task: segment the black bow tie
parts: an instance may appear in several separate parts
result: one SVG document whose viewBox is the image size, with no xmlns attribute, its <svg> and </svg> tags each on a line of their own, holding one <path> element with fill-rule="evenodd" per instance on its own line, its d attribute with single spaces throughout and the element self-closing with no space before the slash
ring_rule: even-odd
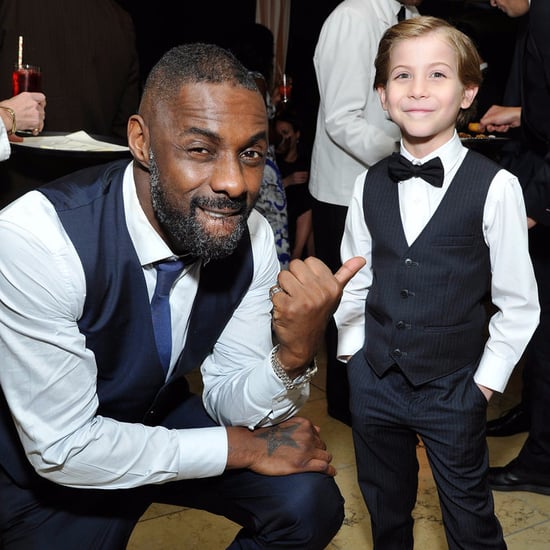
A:
<svg viewBox="0 0 550 550">
<path fill-rule="evenodd" d="M 442 187 L 444 176 L 444 169 L 440 158 L 436 157 L 421 165 L 415 165 L 398 153 L 393 153 L 389 160 L 388 169 L 388 173 L 391 179 L 396 182 L 404 181 L 413 177 L 418 177 L 423 179 L 430 184 L 436 187 Z"/>
</svg>

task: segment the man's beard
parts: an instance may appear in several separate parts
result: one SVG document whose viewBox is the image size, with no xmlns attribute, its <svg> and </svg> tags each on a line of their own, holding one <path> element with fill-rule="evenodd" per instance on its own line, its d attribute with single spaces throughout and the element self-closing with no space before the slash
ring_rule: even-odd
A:
<svg viewBox="0 0 550 550">
<path fill-rule="evenodd" d="M 164 189 L 164 185 L 160 182 L 160 174 L 152 152 L 150 152 L 150 177 L 152 204 L 155 215 L 169 239 L 174 251 L 179 254 L 188 254 L 206 261 L 223 258 L 234 252 L 247 226 L 247 219 L 254 205 L 247 207 L 246 198 L 231 199 L 225 196 L 217 198 L 193 197 L 188 206 L 188 211 L 184 212 L 172 206 L 168 199 Z M 233 231 L 229 235 L 217 236 L 209 233 L 197 219 L 196 212 L 199 207 L 214 209 L 221 209 L 228 208 L 241 211 L 238 222 Z"/>
</svg>

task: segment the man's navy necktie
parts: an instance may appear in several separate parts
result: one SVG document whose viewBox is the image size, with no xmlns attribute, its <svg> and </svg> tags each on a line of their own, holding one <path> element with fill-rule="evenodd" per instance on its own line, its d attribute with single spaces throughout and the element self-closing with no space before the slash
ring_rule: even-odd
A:
<svg viewBox="0 0 550 550">
<path fill-rule="evenodd" d="M 159 356 L 165 372 L 167 374 L 170 362 L 172 344 L 171 329 L 171 323 L 169 299 L 169 295 L 173 284 L 184 268 L 184 262 L 180 260 L 171 261 L 167 260 L 155 264 L 155 268 L 157 272 L 157 280 L 151 304 L 152 318 L 156 344 Z"/>
<path fill-rule="evenodd" d="M 389 159 L 388 168 L 388 173 L 391 179 L 395 182 L 404 181 L 413 177 L 421 178 L 430 184 L 436 187 L 442 187 L 444 176 L 444 169 L 440 158 L 436 157 L 421 165 L 415 165 L 398 153 L 393 153 Z"/>
</svg>

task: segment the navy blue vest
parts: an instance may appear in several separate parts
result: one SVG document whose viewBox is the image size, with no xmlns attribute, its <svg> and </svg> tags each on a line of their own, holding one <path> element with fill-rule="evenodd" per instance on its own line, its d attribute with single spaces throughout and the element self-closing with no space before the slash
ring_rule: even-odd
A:
<svg viewBox="0 0 550 550">
<path fill-rule="evenodd" d="M 128 160 L 80 171 L 78 175 L 70 175 L 38 189 L 54 204 L 61 221 L 80 257 L 85 273 L 87 294 L 79 329 L 86 338 L 87 347 L 94 352 L 98 368 L 97 389 L 99 404 L 97 414 L 128 422 L 140 422 L 156 426 L 180 401 L 189 389 L 184 374 L 199 366 L 211 350 L 249 287 L 253 273 L 253 261 L 249 233 L 245 234 L 235 253 L 224 259 L 210 262 L 201 268 L 199 287 L 192 309 L 187 340 L 173 373 L 166 383 L 155 345 L 150 306 L 143 272 L 126 226 L 122 194 L 122 178 Z M 20 444 L 8 418 L 9 412 L 2 396 L 0 404 L 0 445 L 5 448 L 0 453 L 1 464 L 18 478 L 28 468 Z"/>
<path fill-rule="evenodd" d="M 419 385 L 474 363 L 479 359 L 484 343 L 485 308 L 483 303 L 489 290 L 491 274 L 489 252 L 482 233 L 483 211 L 489 187 L 500 166 L 475 152 L 469 151 L 438 208 L 424 229 L 410 247 L 407 243 L 400 216 L 398 186 L 387 175 L 387 158 L 369 169 L 365 182 L 363 200 L 365 219 L 372 237 L 372 256 L 373 282 L 368 294 L 366 306 L 366 336 L 363 352 L 368 362 L 379 376 L 396 364 L 413 385 Z"/>
</svg>

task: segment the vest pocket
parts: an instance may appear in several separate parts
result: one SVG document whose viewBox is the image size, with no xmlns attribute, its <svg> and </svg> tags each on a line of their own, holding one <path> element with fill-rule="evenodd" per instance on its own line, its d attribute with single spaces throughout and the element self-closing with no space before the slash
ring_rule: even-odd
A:
<svg viewBox="0 0 550 550">
<path fill-rule="evenodd" d="M 478 330 L 479 322 L 476 318 L 476 320 L 467 322 L 468 323 L 462 323 L 444 326 L 425 326 L 424 331 L 428 333 L 439 333 L 446 334 L 459 333 L 467 331 L 472 329 Z"/>
<path fill-rule="evenodd" d="M 472 233 L 472 235 L 439 235 L 434 237 L 431 243 L 431 246 L 436 247 L 472 247 L 475 242 L 475 237 Z"/>
</svg>

